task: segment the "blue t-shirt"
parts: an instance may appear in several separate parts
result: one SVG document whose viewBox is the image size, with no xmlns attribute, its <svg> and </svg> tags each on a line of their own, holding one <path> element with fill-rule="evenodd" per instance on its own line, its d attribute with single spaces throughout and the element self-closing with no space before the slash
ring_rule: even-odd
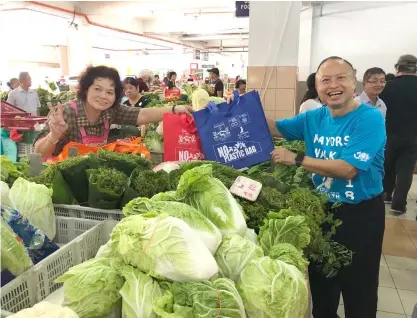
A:
<svg viewBox="0 0 417 318">
<path fill-rule="evenodd" d="M 323 107 L 300 114 L 294 118 L 277 121 L 277 127 L 280 133 L 288 140 L 304 140 L 306 144 L 306 155 L 313 158 L 328 160 L 342 159 L 359 170 L 357 174 L 352 180 L 346 180 L 339 178 L 323 177 L 313 173 L 313 181 L 317 189 L 328 194 L 330 202 L 358 203 L 372 198 L 382 193 L 383 189 L 382 182 L 384 171 L 384 149 L 386 140 L 385 123 L 382 113 L 372 106 L 362 104 L 355 110 L 341 117 L 332 117 L 328 107 Z"/>
</svg>

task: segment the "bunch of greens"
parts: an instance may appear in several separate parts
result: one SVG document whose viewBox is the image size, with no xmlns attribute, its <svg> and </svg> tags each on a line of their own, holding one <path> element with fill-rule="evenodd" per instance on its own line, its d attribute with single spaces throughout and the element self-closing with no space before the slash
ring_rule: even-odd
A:
<svg viewBox="0 0 417 318">
<path fill-rule="evenodd" d="M 225 278 L 222 278 L 212 281 L 205 280 L 201 281 L 189 281 L 181 283 L 173 283 L 171 289 L 155 302 L 154 307 L 154 312 L 162 318 L 183 318 L 206 317 L 246 318 L 245 309 L 241 297 L 238 292 L 233 281 Z"/>
<path fill-rule="evenodd" d="M 22 242 L 16 235 L 6 222 L 0 216 L 1 228 L 1 266 L 1 270 L 7 270 L 11 273 L 16 276 L 23 272 L 33 264 Z"/>
<path fill-rule="evenodd" d="M 122 172 L 112 169 L 100 168 L 98 169 L 91 169 L 87 170 L 87 173 L 89 180 L 88 205 L 93 208 L 108 209 L 114 209 L 119 207 L 120 201 L 127 185 L 128 177 Z"/>
<path fill-rule="evenodd" d="M 308 300 L 308 291 L 306 278 L 302 272 L 294 266 L 281 261 L 272 259 L 268 257 L 261 258 L 252 260 L 243 270 L 240 276 L 237 286 L 244 303 L 246 311 L 249 317 L 282 317 L 301 318 L 305 316 Z"/>
<path fill-rule="evenodd" d="M 7 101 L 8 95 L 9 92 L 5 91 L 0 93 L 0 97 L 1 101 Z"/>
<path fill-rule="evenodd" d="M 20 162 L 14 163 L 5 155 L 0 155 L 1 177 L 1 181 L 5 182 L 11 187 L 17 178 L 18 179 L 19 177 L 28 178 L 30 171 L 28 161 L 22 158 Z"/>
<path fill-rule="evenodd" d="M 39 99 L 40 103 L 40 108 L 38 109 L 40 117 L 41 116 L 47 116 L 49 113 L 49 109 L 47 105 L 47 103 L 51 101 L 53 96 L 48 90 L 41 88 L 37 88 L 39 89 L 36 89 Z"/>
<path fill-rule="evenodd" d="M 122 287 L 124 282 L 123 278 L 119 274 L 119 264 L 115 260 L 107 258 L 95 258 L 70 268 L 70 270 L 54 281 L 57 283 L 64 283 L 64 305 L 76 312 L 80 318 L 99 317 L 108 314 L 114 310 L 121 296 L 119 291 Z"/>
<path fill-rule="evenodd" d="M 221 243 L 222 237 L 220 231 L 214 224 L 198 211 L 192 207 L 184 203 L 171 201 L 160 201 L 143 198 L 136 198 L 130 202 L 122 209 L 125 216 L 141 214 L 147 215 L 149 213 L 159 213 L 157 214 L 165 213 L 170 216 L 179 218 L 188 224 L 195 232 L 213 255 L 215 253 Z"/>
<path fill-rule="evenodd" d="M 142 169 L 151 169 L 152 165 L 150 161 L 140 155 L 127 154 L 118 152 L 108 151 L 100 149 L 97 153 L 97 157 L 105 161 L 105 166 L 111 168 L 124 172 L 126 175 L 130 176 L 134 169 L 138 167 Z"/>
<path fill-rule="evenodd" d="M 274 142 L 275 147 L 282 147 L 287 149 L 298 154 L 303 152 L 305 153 L 306 146 L 304 141 L 288 141 L 284 139 L 275 139 Z"/>
<path fill-rule="evenodd" d="M 330 239 L 336 233 L 336 229 L 341 223 L 341 221 L 333 219 L 333 215 L 324 213 L 324 204 L 327 200 L 326 196 L 304 188 L 299 188 L 293 190 L 285 195 L 283 210 L 278 213 L 283 217 L 299 215 L 304 217 L 310 230 L 310 244 L 305 248 L 304 252 L 308 259 L 317 265 L 327 277 L 332 277 L 337 274 L 338 270 L 342 267 L 351 264 L 352 260 L 352 252 L 342 245 Z"/>
<path fill-rule="evenodd" d="M 144 142 L 149 151 L 154 152 L 161 153 L 164 151 L 163 138 L 162 136 L 155 131 L 150 131 L 145 135 Z"/>
</svg>

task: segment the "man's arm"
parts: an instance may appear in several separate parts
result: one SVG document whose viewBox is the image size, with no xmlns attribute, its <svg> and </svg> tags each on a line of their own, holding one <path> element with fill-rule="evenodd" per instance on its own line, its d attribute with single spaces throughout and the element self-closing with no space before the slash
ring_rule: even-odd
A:
<svg viewBox="0 0 417 318">
<path fill-rule="evenodd" d="M 224 90 L 224 86 L 223 82 L 219 82 L 216 84 L 217 88 L 216 86 L 217 93 L 217 97 L 223 97 L 224 93 L 223 95 Z"/>
<path fill-rule="evenodd" d="M 277 124 L 275 120 L 272 120 L 268 118 L 266 118 L 267 120 L 268 127 L 272 136 L 275 137 L 283 137 L 283 136 L 279 131 L 277 127 Z"/>
</svg>

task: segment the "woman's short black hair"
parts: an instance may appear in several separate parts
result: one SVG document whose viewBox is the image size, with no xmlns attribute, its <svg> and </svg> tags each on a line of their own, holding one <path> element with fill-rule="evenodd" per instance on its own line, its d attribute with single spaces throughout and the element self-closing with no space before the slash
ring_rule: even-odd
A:
<svg viewBox="0 0 417 318">
<path fill-rule="evenodd" d="M 115 68 L 111 68 L 106 66 L 94 66 L 96 67 L 91 66 L 86 69 L 81 75 L 79 79 L 79 89 L 77 93 L 77 98 L 80 100 L 85 102 L 87 98 L 87 93 L 89 88 L 93 85 L 94 81 L 98 78 L 105 78 L 110 80 L 114 82 L 115 90 L 115 95 L 116 97 L 113 106 L 118 104 L 121 99 L 123 91 L 122 83 L 120 79 L 120 76 L 118 72 Z"/>
<path fill-rule="evenodd" d="M 240 85 L 244 84 L 245 85 L 246 85 L 246 81 L 241 79 L 242 80 L 238 80 L 235 84 L 235 89 L 239 89 Z"/>
<path fill-rule="evenodd" d="M 123 83 L 124 85 L 129 84 L 136 87 L 139 91 L 139 93 L 142 93 L 143 91 L 147 92 L 149 89 L 144 80 L 141 78 L 128 77 L 124 79 Z"/>
<path fill-rule="evenodd" d="M 171 76 L 177 75 L 177 73 L 173 71 L 171 73 L 170 71 L 168 78 L 170 79 L 173 77 Z"/>
</svg>

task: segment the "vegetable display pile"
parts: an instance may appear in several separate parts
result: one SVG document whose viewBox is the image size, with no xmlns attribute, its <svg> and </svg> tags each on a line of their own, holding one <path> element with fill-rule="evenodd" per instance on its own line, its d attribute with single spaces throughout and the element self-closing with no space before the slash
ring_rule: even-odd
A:
<svg viewBox="0 0 417 318">
<path fill-rule="evenodd" d="M 97 194 L 95 202 L 108 204 L 117 202 L 125 216 L 114 228 L 107 243 L 101 247 L 95 258 L 72 268 L 55 282 L 63 282 L 64 303 L 81 318 L 108 314 L 121 303 L 123 317 L 180 318 L 208 317 L 253 318 L 261 317 L 290 318 L 304 317 L 308 305 L 307 267 L 310 262 L 319 268 L 328 277 L 332 277 L 344 266 L 348 266 L 352 260 L 352 252 L 331 239 L 341 222 L 326 212 L 327 198 L 312 189 L 309 173 L 298 168 L 274 166 L 269 162 L 241 171 L 210 161 L 198 161 L 179 164 L 167 163 L 157 172 L 151 171 L 151 163 L 140 157 L 100 151 L 97 155 L 73 158 L 45 169 L 34 180 L 54 189 L 64 182 L 79 203 L 78 193 L 72 190 L 77 177 L 79 187 L 87 187 L 86 200 L 91 203 L 91 193 Z M 262 183 L 263 187 L 257 200 L 253 203 L 234 196 L 228 191 L 238 176 L 247 176 Z M 297 151 L 304 151 L 304 144 L 279 141 L 279 145 Z"/>
</svg>

